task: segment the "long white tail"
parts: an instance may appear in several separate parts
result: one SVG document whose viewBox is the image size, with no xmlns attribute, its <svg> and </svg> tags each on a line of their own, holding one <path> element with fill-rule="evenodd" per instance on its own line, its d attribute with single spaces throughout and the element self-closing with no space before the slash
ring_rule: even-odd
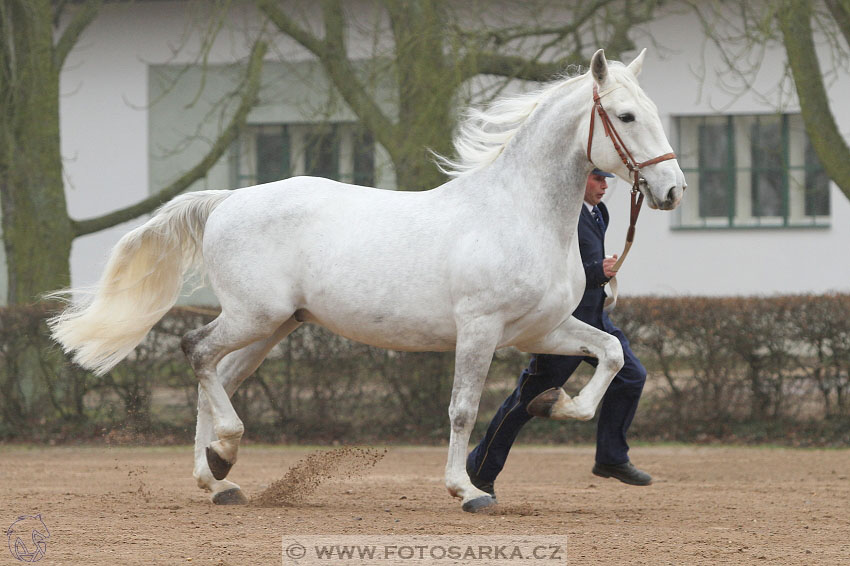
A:
<svg viewBox="0 0 850 566">
<path fill-rule="evenodd" d="M 79 365 L 100 374 L 107 372 L 130 353 L 141 341 L 153 326 L 176 302 L 182 287 L 185 272 L 202 261 L 201 245 L 207 218 L 220 203 L 231 195 L 232 191 L 199 191 L 181 195 L 162 206 L 148 222 L 125 235 L 112 250 L 102 277 L 94 289 L 93 298 L 83 304 L 73 305 L 48 321 L 53 336 Z"/>
</svg>

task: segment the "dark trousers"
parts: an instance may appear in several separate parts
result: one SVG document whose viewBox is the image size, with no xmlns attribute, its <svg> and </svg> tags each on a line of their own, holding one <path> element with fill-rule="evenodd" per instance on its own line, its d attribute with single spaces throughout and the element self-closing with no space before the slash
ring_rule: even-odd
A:
<svg viewBox="0 0 850 566">
<path fill-rule="evenodd" d="M 561 387 L 573 373 L 583 360 L 596 367 L 598 359 L 591 357 L 536 354 L 532 356 L 529 366 L 523 371 L 513 392 L 500 406 L 490 424 L 483 439 L 468 456 L 467 468 L 482 481 L 494 481 L 503 468 L 512 445 L 520 430 L 532 417 L 525 409 L 529 402 L 540 393 L 554 387 Z M 603 464 L 620 464 L 629 461 L 626 433 L 633 419 L 646 378 L 646 370 L 631 350 L 627 339 L 621 331 L 607 321 L 605 330 L 620 340 L 623 348 L 625 364 L 614 378 L 604 396 L 598 414 L 596 461 Z"/>
</svg>

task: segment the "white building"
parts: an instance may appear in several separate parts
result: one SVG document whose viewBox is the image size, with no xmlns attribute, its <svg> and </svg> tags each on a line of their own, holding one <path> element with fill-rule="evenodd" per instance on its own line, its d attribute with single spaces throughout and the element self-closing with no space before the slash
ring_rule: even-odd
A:
<svg viewBox="0 0 850 566">
<path fill-rule="evenodd" d="M 795 99 L 776 90 L 785 67 L 782 46 L 768 50 L 751 91 L 732 95 L 718 85 L 718 54 L 703 41 L 702 28 L 693 13 L 679 9 L 680 13 L 658 18 L 633 36 L 650 48 L 639 80 L 655 103 L 690 184 L 683 206 L 674 213 L 643 210 L 634 247 L 619 277 L 622 295 L 757 295 L 781 293 L 850 292 L 850 202 L 819 170 L 807 143 Z M 209 54 L 206 74 L 198 67 L 198 33 L 174 55 L 173 47 L 182 44 L 188 28 L 200 22 L 196 4 L 181 2 L 107 3 L 69 56 L 61 81 L 61 135 L 69 208 L 73 218 L 84 219 L 134 203 L 167 184 L 203 156 L 223 121 L 210 103 L 233 89 L 242 70 L 232 63 L 245 60 L 258 19 L 250 7 L 235 12 Z M 302 173 L 331 176 L 341 180 L 392 188 L 395 179 L 386 154 L 363 133 L 338 97 L 328 101 L 328 88 L 319 65 L 295 43 L 279 34 L 265 66 L 262 103 L 250 113 L 248 132 L 194 189 L 236 187 Z M 140 220 L 75 240 L 72 255 L 73 285 L 88 285 L 97 279 L 111 245 Z M 606 243 L 610 254 L 621 250 L 628 222 L 628 185 L 618 180 L 605 197 L 613 218 Z M 832 109 L 842 132 L 850 132 L 850 77 L 838 72 L 828 83 Z M 353 36 L 352 49 L 372 38 Z M 365 58 L 372 45 L 360 48 Z"/>
</svg>

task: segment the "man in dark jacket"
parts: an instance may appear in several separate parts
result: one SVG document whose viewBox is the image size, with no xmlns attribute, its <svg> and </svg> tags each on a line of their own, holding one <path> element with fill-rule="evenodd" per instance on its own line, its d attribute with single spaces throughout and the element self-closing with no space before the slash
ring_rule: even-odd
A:
<svg viewBox="0 0 850 566">
<path fill-rule="evenodd" d="M 617 257 L 605 258 L 604 237 L 609 218 L 607 209 L 601 201 L 607 187 L 606 179 L 614 175 L 595 168 L 588 178 L 578 227 L 579 245 L 586 276 L 586 287 L 582 300 L 572 316 L 618 338 L 622 345 L 625 363 L 611 383 L 602 401 L 598 416 L 596 460 L 592 473 L 602 477 L 613 477 L 631 485 L 648 485 L 652 482 L 650 475 L 636 468 L 629 460 L 626 433 L 633 419 L 646 377 L 646 371 L 632 351 L 623 332 L 614 326 L 603 308 L 606 296 L 603 287 L 616 274 L 612 269 Z M 592 357 L 533 354 L 528 366 L 521 374 L 516 388 L 498 409 L 482 440 L 468 456 L 467 469 L 473 484 L 494 496 L 494 482 L 503 467 L 511 447 L 520 430 L 533 416 L 526 411 L 528 404 L 539 394 L 549 389 L 561 387 L 583 360 L 596 367 L 597 359 Z"/>
</svg>

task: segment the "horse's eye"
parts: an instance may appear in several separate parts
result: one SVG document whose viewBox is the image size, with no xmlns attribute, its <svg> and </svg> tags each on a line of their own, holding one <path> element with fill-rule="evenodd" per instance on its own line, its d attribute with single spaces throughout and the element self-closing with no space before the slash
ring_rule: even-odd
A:
<svg viewBox="0 0 850 566">
<path fill-rule="evenodd" d="M 635 118 L 634 114 L 630 113 L 623 113 L 625 114 L 618 115 L 618 117 L 621 121 L 625 123 L 632 122 L 636 119 Z"/>
</svg>

